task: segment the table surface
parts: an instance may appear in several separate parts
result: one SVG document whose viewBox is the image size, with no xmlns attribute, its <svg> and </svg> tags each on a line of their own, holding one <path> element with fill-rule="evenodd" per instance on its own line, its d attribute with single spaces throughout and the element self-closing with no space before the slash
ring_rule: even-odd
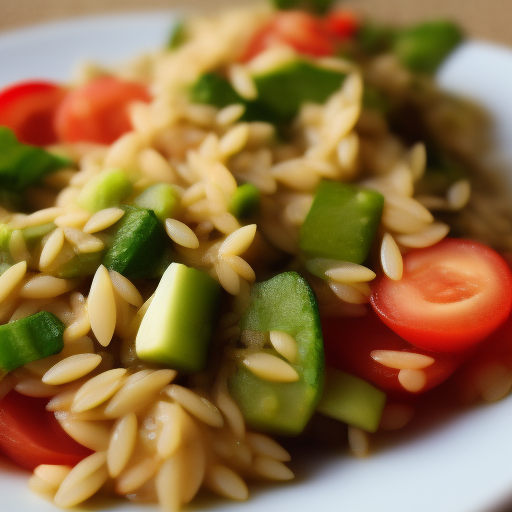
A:
<svg viewBox="0 0 512 512">
<path fill-rule="evenodd" d="M 512 46 L 512 31 L 510 27 L 512 19 L 512 0 L 348 0 L 342 3 L 348 7 L 352 7 L 373 19 L 405 23 L 412 22 L 425 18 L 448 18 L 457 20 L 471 37 L 504 43 Z M 186 8 L 193 11 L 211 12 L 216 11 L 221 7 L 249 4 L 256 0 L 0 0 L 0 31 L 9 30 L 28 25 L 65 18 L 96 14 L 171 8 L 175 7 Z"/>
</svg>

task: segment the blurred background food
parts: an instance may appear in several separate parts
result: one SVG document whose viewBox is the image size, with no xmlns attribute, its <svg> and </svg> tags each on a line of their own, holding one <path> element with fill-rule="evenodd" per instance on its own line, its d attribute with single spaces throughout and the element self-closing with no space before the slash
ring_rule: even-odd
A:
<svg viewBox="0 0 512 512">
<path fill-rule="evenodd" d="M 512 18 L 512 0 L 349 0 L 342 3 L 364 14 L 371 15 L 372 19 L 402 23 L 414 22 L 421 19 L 447 17 L 458 21 L 471 37 L 483 39 L 512 45 L 512 31 L 510 25 Z M 71 17 L 142 10 L 158 10 L 170 8 L 177 8 L 195 11 L 215 11 L 222 7 L 254 3 L 255 0 L 0 0 L 1 11 L 0 30 L 8 30 L 27 25 Z"/>
</svg>

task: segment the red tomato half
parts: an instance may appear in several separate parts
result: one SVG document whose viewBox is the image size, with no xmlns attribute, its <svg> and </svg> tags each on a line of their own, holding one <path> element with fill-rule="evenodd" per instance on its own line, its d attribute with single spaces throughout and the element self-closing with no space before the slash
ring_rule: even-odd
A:
<svg viewBox="0 0 512 512">
<path fill-rule="evenodd" d="M 328 14 L 325 19 L 325 26 L 327 33 L 337 39 L 342 40 L 351 39 L 358 31 L 360 27 L 360 20 L 356 15 L 349 11 L 341 10 L 333 11 Z"/>
<path fill-rule="evenodd" d="M 427 355 L 434 359 L 434 363 L 423 369 L 426 377 L 426 383 L 421 392 L 431 389 L 447 379 L 463 361 L 465 356 L 451 354 L 435 353 L 417 348 L 407 342 L 386 326 L 371 309 L 364 317 L 335 317 L 322 319 L 322 326 L 326 363 L 328 365 L 347 372 L 373 383 L 385 389 L 410 395 L 401 385 L 398 379 L 399 370 L 382 365 L 371 357 L 372 350 L 387 350 L 412 352 Z"/>
<path fill-rule="evenodd" d="M 446 239 L 431 247 L 413 250 L 404 257 L 404 273 L 401 281 L 394 281 L 386 277 L 379 278 L 373 287 L 371 299 L 372 306 L 384 322 L 399 335 L 411 343 L 427 350 L 442 352 L 456 352 L 466 350 L 485 338 L 502 324 L 509 315 L 512 305 L 512 275 L 507 265 L 498 253 L 488 247 L 473 241 L 454 239 Z"/>
<path fill-rule="evenodd" d="M 151 98 L 145 86 L 134 82 L 123 81 L 113 77 L 100 77 L 68 93 L 56 114 L 55 124 L 58 136 L 63 142 L 73 142 L 84 141 L 108 144 L 113 142 L 122 135 L 132 129 L 128 112 L 129 104 L 136 101 L 149 102 Z"/>
<path fill-rule="evenodd" d="M 0 125 L 6 126 L 12 129 L 21 142 L 37 145 L 47 145 L 57 142 L 57 136 L 53 124 L 55 112 L 67 92 L 61 85 L 41 81 L 32 81 L 14 84 L 0 92 Z"/>
<path fill-rule="evenodd" d="M 53 413 L 46 411 L 45 407 L 48 400 L 29 397 L 11 391 L 0 403 L 0 450 L 13 461 L 22 467 L 32 470 L 40 464 L 75 465 L 92 452 L 79 444 L 66 434 L 55 418 Z"/>
<path fill-rule="evenodd" d="M 334 55 L 335 49 L 334 45 L 321 20 L 307 13 L 299 11 L 284 11 L 276 14 L 274 18 L 254 35 L 241 59 L 245 63 L 267 48 L 278 44 L 290 46 L 302 54 L 317 57 Z"/>
</svg>

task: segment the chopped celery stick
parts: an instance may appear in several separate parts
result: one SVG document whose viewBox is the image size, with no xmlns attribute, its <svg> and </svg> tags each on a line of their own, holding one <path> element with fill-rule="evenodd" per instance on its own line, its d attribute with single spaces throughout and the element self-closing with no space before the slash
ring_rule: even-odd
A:
<svg viewBox="0 0 512 512">
<path fill-rule="evenodd" d="M 153 211 L 159 220 L 163 222 L 168 218 L 172 217 L 177 207 L 179 198 L 175 189 L 169 184 L 162 183 L 150 187 L 144 191 L 134 199 L 134 204 L 139 207 L 148 209 Z"/>
<path fill-rule="evenodd" d="M 43 311 L 28 317 L 0 326 L 0 369 L 7 372 L 29 363 L 61 352 L 64 346 L 63 337 L 64 325 L 54 314 Z"/>
<path fill-rule="evenodd" d="M 87 182 L 81 191 L 77 199 L 78 205 L 87 210 L 93 213 L 101 210 L 119 205 L 122 200 L 129 196 L 132 191 L 132 184 L 125 172 L 119 169 L 105 170 Z"/>
<path fill-rule="evenodd" d="M 156 290 L 154 298 L 143 319 L 136 337 L 136 354 L 141 360 L 165 365 L 185 373 L 197 373 L 203 370 L 206 364 L 210 340 L 214 329 L 221 289 L 220 284 L 204 272 L 173 262 L 165 272 Z"/>
<path fill-rule="evenodd" d="M 256 186 L 250 183 L 246 183 L 240 186 L 239 186 L 231 198 L 229 204 L 229 212 L 239 219 L 245 219 L 251 216 L 258 210 L 260 203 L 260 191 Z"/>
<path fill-rule="evenodd" d="M 62 157 L 54 155 L 39 147 L 20 143 L 17 139 L 13 131 L 4 126 L 0 126 L 0 187 L 14 192 L 21 192 L 30 186 L 37 185 L 43 177 L 59 169 L 73 165 L 71 161 Z"/>
<path fill-rule="evenodd" d="M 147 209 L 124 206 L 125 214 L 112 228 L 113 236 L 111 244 L 104 258 L 103 263 L 108 269 L 116 271 L 129 278 L 147 278 L 152 276 L 159 265 L 167 244 L 168 238 L 164 229 L 153 211 Z"/>
<path fill-rule="evenodd" d="M 267 281 L 254 285 L 251 294 L 251 302 L 240 323 L 240 328 L 247 333 L 247 339 L 255 332 L 265 336 L 271 331 L 282 331 L 292 336 L 298 345 L 298 357 L 291 364 L 300 378 L 295 382 L 273 382 L 257 377 L 241 361 L 228 381 L 230 393 L 238 404 L 248 425 L 261 430 L 287 435 L 299 435 L 308 422 L 316 407 L 321 396 L 324 382 L 324 354 L 319 312 L 315 296 L 311 288 L 301 276 L 294 272 L 285 272 Z M 274 349 L 264 349 L 263 352 L 280 357 Z"/>
<path fill-rule="evenodd" d="M 307 256 L 317 258 L 327 258 L 360 264 L 364 262 L 367 257 L 377 231 L 381 217 L 384 200 L 382 195 L 373 191 L 358 188 L 352 185 L 338 182 L 323 181 L 318 186 L 312 206 L 300 230 L 299 244 L 301 249 Z"/>
<path fill-rule="evenodd" d="M 375 432 L 379 425 L 386 399 L 386 394 L 363 380 L 350 374 L 327 367 L 326 372 L 326 381 L 322 398 L 317 407 L 318 412 L 369 432 Z"/>
</svg>

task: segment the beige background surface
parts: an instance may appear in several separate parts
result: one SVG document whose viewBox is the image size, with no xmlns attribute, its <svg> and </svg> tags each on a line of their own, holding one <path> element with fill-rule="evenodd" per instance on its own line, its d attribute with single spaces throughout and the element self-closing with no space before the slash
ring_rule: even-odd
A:
<svg viewBox="0 0 512 512">
<path fill-rule="evenodd" d="M 405 23 L 427 17 L 448 17 L 458 20 L 471 36 L 505 43 L 512 46 L 512 0 L 347 0 L 344 4 L 378 19 Z M 250 4 L 253 0 L 0 0 L 0 30 L 7 30 L 36 23 L 84 15 L 140 10 L 163 9 L 177 7 L 195 10 L 217 10 L 222 6 Z"/>
</svg>

